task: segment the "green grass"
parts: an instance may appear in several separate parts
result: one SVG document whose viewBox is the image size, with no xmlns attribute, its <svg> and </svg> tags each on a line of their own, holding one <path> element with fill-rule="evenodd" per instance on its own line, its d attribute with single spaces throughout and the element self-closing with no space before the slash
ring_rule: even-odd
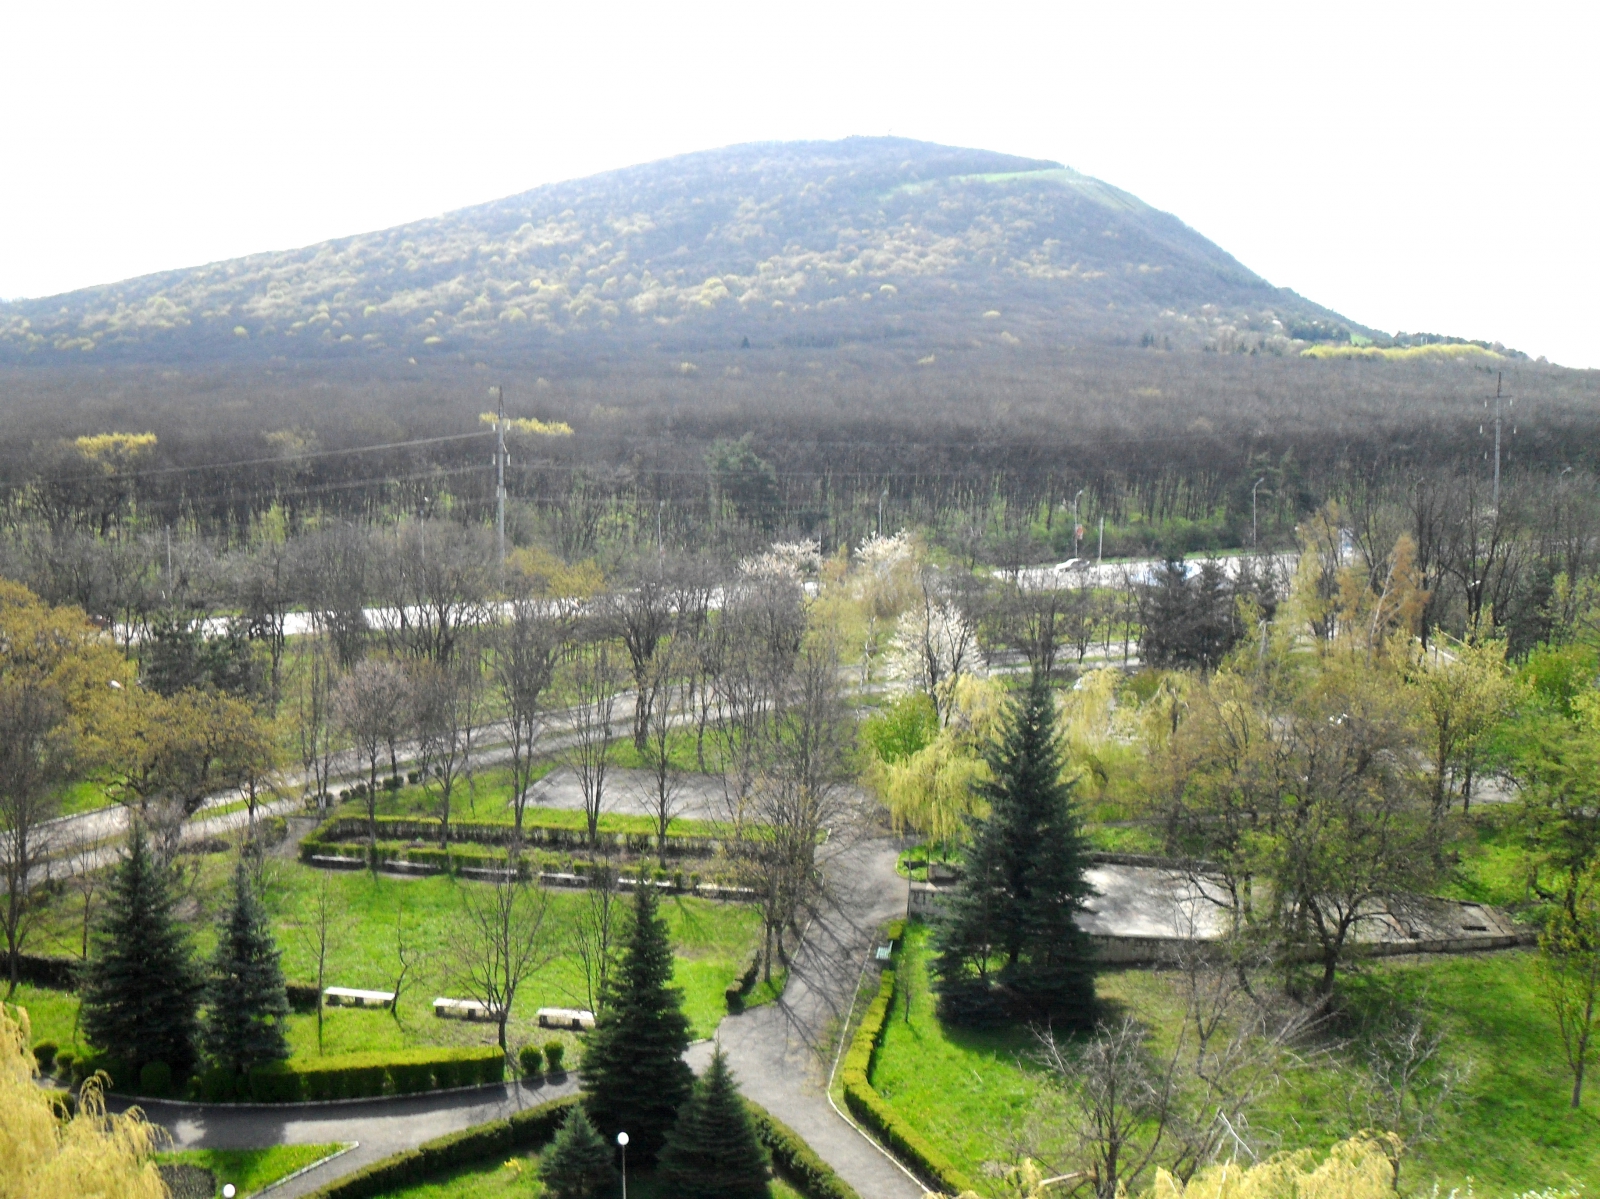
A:
<svg viewBox="0 0 1600 1199">
<path fill-rule="evenodd" d="M 515 1155 L 504 1161 L 465 1168 L 436 1179 L 389 1192 L 385 1199 L 494 1199 L 499 1196 L 532 1199 L 545 1193 L 537 1177 L 538 1153 Z M 630 1169 L 628 1177 L 629 1199 L 676 1199 L 673 1195 L 658 1185 L 648 1174 Z M 772 1199 L 802 1199 L 799 1193 L 780 1180 L 774 1179 L 769 1189 Z"/>
<path fill-rule="evenodd" d="M 209 1169 L 217 1176 L 219 1186 L 230 1182 L 237 1187 L 239 1196 L 246 1197 L 279 1180 L 340 1150 L 341 1143 L 275 1146 L 261 1149 L 226 1150 L 209 1149 L 180 1151 L 158 1154 L 156 1160 L 162 1163 L 182 1163 Z"/>
<path fill-rule="evenodd" d="M 510 771 L 496 768 L 478 775 L 471 790 L 462 782 L 452 796 L 452 821 L 512 825 Z M 437 818 L 440 810 L 437 788 L 425 789 L 418 785 L 408 784 L 395 791 L 381 791 L 376 810 L 379 816 L 407 816 Z M 524 810 L 524 823 L 530 826 L 578 830 L 587 828 L 585 813 L 581 810 L 543 807 L 531 801 Z M 647 834 L 655 833 L 655 823 L 648 815 L 607 812 L 599 816 L 598 827 L 601 832 Z M 727 830 L 715 822 L 676 817 L 669 825 L 669 832 L 697 836 L 715 836 Z M 364 801 L 353 797 L 339 805 L 335 813 L 342 817 L 366 817 Z M 630 741 L 613 747 L 612 758 L 628 759 L 615 765 L 633 767 L 640 764 Z M 545 763 L 535 770 L 535 778 L 541 778 L 559 764 Z M 692 769 L 692 739 L 690 747 L 691 762 L 684 769 Z"/>
<path fill-rule="evenodd" d="M 75 1027 L 79 1004 L 76 994 L 22 983 L 12 997 L 5 1001 L 8 1006 L 25 1009 L 29 1018 L 32 1043 L 54 1042 L 60 1051 L 71 1051 L 80 1055 L 84 1049 L 75 1038 Z"/>
<path fill-rule="evenodd" d="M 270 863 L 266 898 L 285 973 L 291 981 L 312 982 L 316 977 L 314 952 L 302 925 L 314 894 L 326 882 L 339 920 L 329 953 L 325 984 L 391 991 L 398 971 L 395 943 L 397 918 L 403 911 L 408 940 L 420 958 L 403 989 L 398 1020 L 382 1010 L 327 1009 L 324 1026 L 324 1052 L 493 1043 L 493 1026 L 432 1017 L 432 998 L 462 994 L 453 976 L 457 951 L 464 938 L 463 892 L 487 885 L 445 876 L 410 878 L 364 872 L 327 872 L 282 859 Z M 661 905 L 675 952 L 675 977 L 696 1037 L 710 1037 L 725 1012 L 724 989 L 737 975 L 760 937 L 759 915 L 747 905 L 683 896 L 662 896 Z M 550 1032 L 536 1028 L 535 1011 L 540 1006 L 588 1006 L 587 991 L 570 945 L 573 920 L 589 899 L 586 892 L 550 889 L 547 921 L 553 960 L 519 991 L 509 1031 L 513 1044 L 551 1039 Z M 216 920 L 225 908 L 232 858 L 222 854 L 183 859 L 194 872 L 182 915 L 193 931 L 196 950 L 204 958 L 214 947 Z M 17 996 L 33 1017 L 35 1038 L 69 1045 L 78 998 L 68 993 L 23 986 Z M 71 896 L 60 896 L 33 944 L 36 952 L 76 955 L 78 943 Z M 297 1014 L 290 1019 L 289 1038 L 297 1054 L 316 1052 L 315 1016 Z"/>
<path fill-rule="evenodd" d="M 112 805 L 115 801 L 106 794 L 103 783 L 98 780 L 81 780 L 65 788 L 62 794 L 61 815 L 72 815 L 104 808 Z"/>
<path fill-rule="evenodd" d="M 1418 1003 L 1446 1032 L 1446 1054 L 1472 1069 L 1437 1143 L 1418 1145 L 1405 1170 L 1409 1188 L 1426 1191 L 1437 1177 L 1443 1190 L 1463 1188 L 1470 1177 L 1480 1193 L 1515 1193 L 1552 1186 L 1600 1186 L 1600 1097 L 1591 1090 L 1578 1113 L 1567 1108 L 1570 1086 L 1554 1021 L 1539 1003 L 1530 952 L 1386 959 L 1346 977 L 1342 985 L 1343 1023 L 1331 1032 L 1331 1058 L 1316 1069 L 1286 1072 L 1282 1085 L 1254 1115 L 1254 1127 L 1290 1148 L 1322 1148 L 1358 1130 L 1346 1103 L 1352 1073 L 1332 1066 L 1358 1061 L 1364 1018 L 1400 1003 Z M 937 1020 L 927 980 L 927 928 L 912 927 L 904 944 L 901 975 L 912 983 L 910 1021 L 899 997 L 874 1069 L 873 1085 L 963 1169 L 981 1178 L 983 1162 L 1007 1160 L 1007 1138 L 1054 1101 L 1048 1082 L 1030 1063 L 1033 1035 L 1021 1026 L 978 1031 L 946 1027 Z M 1102 973 L 1097 989 L 1112 1008 L 1133 1011 L 1152 1026 L 1159 1044 L 1176 1026 L 1180 1003 L 1169 974 L 1133 969 Z"/>
</svg>

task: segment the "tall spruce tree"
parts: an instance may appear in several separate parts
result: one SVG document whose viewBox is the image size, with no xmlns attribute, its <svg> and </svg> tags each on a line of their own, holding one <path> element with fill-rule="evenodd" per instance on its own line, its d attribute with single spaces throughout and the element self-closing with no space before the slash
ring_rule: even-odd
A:
<svg viewBox="0 0 1600 1199">
<path fill-rule="evenodd" d="M 768 1157 L 757 1137 L 748 1112 L 720 1047 L 680 1111 L 659 1158 L 656 1178 L 675 1199 L 765 1199 L 768 1195 Z"/>
<path fill-rule="evenodd" d="M 581 1067 L 589 1116 L 609 1141 L 619 1131 L 628 1131 L 634 1156 L 642 1166 L 654 1162 L 679 1109 L 692 1089 L 694 1077 L 682 1056 L 688 1046 L 690 1025 L 681 1008 L 681 993 L 671 985 L 673 966 L 666 925 L 659 913 L 654 887 L 642 886 L 636 889 L 633 916 L 620 960 L 606 978 L 594 1029 L 588 1036 Z"/>
<path fill-rule="evenodd" d="M 990 811 L 970 821 L 970 840 L 964 852 L 962 878 L 949 899 L 935 935 L 941 1006 L 946 1017 L 970 1022 L 1009 1014 L 1079 1023 L 1092 1019 L 1094 996 L 1090 943 L 1075 921 L 1093 891 L 1085 877 L 1086 847 L 1070 784 L 1062 780 L 1063 766 L 1052 693 L 1044 679 L 1035 675 L 1026 693 L 1010 704 L 1003 736 L 986 755 L 991 779 L 977 786 Z"/>
<path fill-rule="evenodd" d="M 197 969 L 186 930 L 173 916 L 175 901 L 167 870 L 152 858 L 141 821 L 133 820 L 127 855 L 116 870 L 106 914 L 96 936 L 84 977 L 82 1023 L 87 1039 L 115 1061 L 125 1063 L 136 1073 L 146 1064 L 163 1061 L 180 1078 L 194 1065 L 197 1034 L 197 1008 L 204 983 Z M 133 1079 L 113 1078 L 114 1083 L 126 1085 Z"/>
<path fill-rule="evenodd" d="M 290 1057 L 284 1025 L 290 1011 L 280 962 L 281 952 L 275 945 L 266 913 L 241 856 L 235 871 L 233 905 L 227 922 L 220 931 L 206 991 L 202 1042 L 207 1059 L 241 1076 L 257 1065 Z"/>
<path fill-rule="evenodd" d="M 574 1105 L 553 1140 L 540 1156 L 539 1173 L 547 1199 L 598 1199 L 613 1193 L 617 1176 L 613 1148 L 604 1141 L 579 1105 Z"/>
</svg>

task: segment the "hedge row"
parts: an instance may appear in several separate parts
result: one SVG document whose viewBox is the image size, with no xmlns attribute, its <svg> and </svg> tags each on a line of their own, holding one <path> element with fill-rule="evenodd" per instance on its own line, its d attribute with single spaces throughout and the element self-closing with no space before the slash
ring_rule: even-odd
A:
<svg viewBox="0 0 1600 1199">
<path fill-rule="evenodd" d="M 505 1057 L 496 1046 L 345 1054 L 275 1063 L 253 1069 L 245 1083 L 211 1072 L 201 1078 L 202 1097 L 216 1103 L 232 1097 L 260 1103 L 306 1102 L 394 1095 L 489 1084 L 504 1081 Z M 233 1096 L 223 1093 L 232 1088 Z"/>
<path fill-rule="evenodd" d="M 312 1193 L 309 1199 L 371 1199 L 463 1167 L 501 1159 L 505 1154 L 538 1148 L 551 1141 L 565 1118 L 569 1108 L 580 1100 L 578 1096 L 566 1096 L 492 1122 L 441 1137 L 382 1160 L 335 1181 Z M 858 1195 L 792 1130 L 755 1103 L 746 1101 L 758 1137 L 771 1153 L 777 1173 L 809 1199 L 859 1199 Z"/>
<path fill-rule="evenodd" d="M 896 971 L 888 969 L 883 972 L 878 993 L 872 1000 L 841 1064 L 841 1076 L 847 1108 L 919 1174 L 945 1192 L 956 1195 L 976 1189 L 970 1179 L 889 1104 L 870 1084 L 871 1070 L 894 999 Z M 904 925 L 891 929 L 891 940 L 898 940 Z"/>
<path fill-rule="evenodd" d="M 76 958 L 48 957 L 20 953 L 17 957 L 17 970 L 20 981 L 55 989 L 73 989 L 77 982 L 77 973 L 81 966 L 80 960 Z M 9 958 L 0 958 L 0 968 L 9 968 Z"/>
<path fill-rule="evenodd" d="M 808 1199 L 859 1199 L 858 1193 L 846 1182 L 795 1132 L 753 1101 L 746 1099 L 746 1105 L 758 1138 L 771 1154 L 776 1173 Z"/>
<path fill-rule="evenodd" d="M 406 1150 L 339 1179 L 312 1193 L 309 1199 L 372 1199 L 460 1167 L 498 1159 L 510 1152 L 538 1148 L 552 1139 L 566 1117 L 567 1109 L 579 1100 L 577 1096 L 566 1096 L 514 1114 L 509 1119 L 490 1122 L 426 1142 L 414 1150 Z"/>
<path fill-rule="evenodd" d="M 378 840 L 437 842 L 440 838 L 440 822 L 433 818 L 380 816 L 376 820 Z M 543 824 L 525 819 L 522 834 L 523 844 L 531 847 L 590 848 L 587 829 Z M 475 822 L 452 822 L 451 840 L 469 843 L 504 846 L 512 842 L 516 830 L 509 824 Z M 370 831 L 365 817 L 334 816 L 312 833 L 311 839 L 321 842 L 364 841 Z M 708 856 L 716 853 L 723 843 L 716 837 L 669 830 L 666 839 L 667 853 Z M 653 833 L 601 832 L 596 836 L 600 844 L 640 853 L 656 852 L 658 837 Z"/>
</svg>

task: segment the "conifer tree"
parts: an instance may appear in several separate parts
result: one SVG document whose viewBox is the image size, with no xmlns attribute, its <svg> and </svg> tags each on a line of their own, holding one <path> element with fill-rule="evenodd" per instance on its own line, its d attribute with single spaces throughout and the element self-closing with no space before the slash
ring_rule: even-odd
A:
<svg viewBox="0 0 1600 1199">
<path fill-rule="evenodd" d="M 281 952 L 275 945 L 266 914 L 242 857 L 236 866 L 232 910 L 218 938 L 205 997 L 206 1009 L 202 1031 L 205 1054 L 214 1063 L 242 1076 L 256 1065 L 289 1057 L 284 1025 L 290 1011 L 280 962 Z"/>
<path fill-rule="evenodd" d="M 768 1194 L 768 1158 L 755 1133 L 750 1117 L 719 1046 L 706 1073 L 698 1080 L 688 1100 L 683 1104 L 658 1161 L 657 1179 L 675 1199 L 764 1199 Z"/>
<path fill-rule="evenodd" d="M 1090 943 L 1074 919 L 1093 891 L 1085 877 L 1086 847 L 1070 784 L 1062 779 L 1063 760 L 1057 734 L 1053 697 L 1045 680 L 1035 675 L 1025 695 L 1011 703 L 1002 739 L 985 755 L 991 778 L 977 788 L 990 807 L 986 816 L 970 820 L 971 836 L 963 855 L 962 879 L 949 899 L 936 934 L 941 1005 L 947 1018 L 973 1021 L 1006 1014 L 1080 1022 L 1091 1020 L 1094 995 Z"/>
<path fill-rule="evenodd" d="M 619 962 L 607 976 L 594 1028 L 587 1039 L 582 1065 L 588 1115 L 608 1140 L 619 1131 L 628 1131 L 632 1149 L 641 1165 L 653 1163 L 678 1112 L 693 1087 L 693 1073 L 681 1057 L 689 1044 L 689 1023 L 681 1008 L 681 993 L 671 986 L 673 962 L 665 921 L 659 914 L 655 889 L 647 885 L 636 889 L 633 917 Z"/>
<path fill-rule="evenodd" d="M 553 1140 L 540 1156 L 539 1173 L 547 1199 L 591 1199 L 611 1193 L 617 1176 L 611 1147 L 602 1139 L 580 1105 L 574 1105 Z"/>
<path fill-rule="evenodd" d="M 133 820 L 127 855 L 116 870 L 105 918 L 96 936 L 86 971 L 82 1008 L 82 1025 L 89 1041 L 136 1072 L 148 1063 L 165 1062 L 179 1078 L 194 1065 L 197 1034 L 197 1007 L 203 986 L 186 932 L 173 916 L 174 900 L 167 871 L 152 858 L 141 821 Z M 114 1078 L 114 1083 L 127 1084 L 129 1079 Z"/>
</svg>

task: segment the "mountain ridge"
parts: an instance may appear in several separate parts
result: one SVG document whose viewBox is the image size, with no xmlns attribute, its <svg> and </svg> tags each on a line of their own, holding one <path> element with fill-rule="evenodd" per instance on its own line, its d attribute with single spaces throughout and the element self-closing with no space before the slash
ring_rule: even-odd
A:
<svg viewBox="0 0 1600 1199">
<path fill-rule="evenodd" d="M 346 357 L 530 360 L 586 354 L 669 352 L 696 345 L 809 345 L 899 339 L 921 351 L 946 346 L 1095 343 L 1292 354 L 1302 344 L 1371 331 L 1259 276 L 1175 217 L 1112 185 L 1053 161 L 895 138 L 858 137 L 831 142 L 761 142 L 702 151 L 538 188 L 379 231 L 157 273 L 53 296 L 0 304 L 0 360 L 16 362 L 309 360 Z"/>
</svg>

